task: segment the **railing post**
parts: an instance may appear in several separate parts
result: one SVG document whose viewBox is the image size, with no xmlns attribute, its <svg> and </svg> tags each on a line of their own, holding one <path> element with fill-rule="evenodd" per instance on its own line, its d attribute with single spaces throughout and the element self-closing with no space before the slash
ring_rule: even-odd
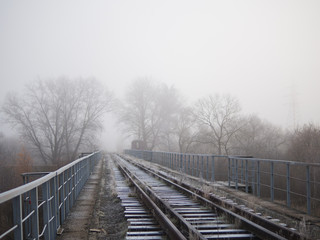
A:
<svg viewBox="0 0 320 240">
<path fill-rule="evenodd" d="M 271 181 L 270 185 L 271 195 L 271 200 L 273 203 L 274 199 L 274 162 L 271 162 Z"/>
<path fill-rule="evenodd" d="M 71 209 L 74 203 L 75 195 L 75 187 L 74 189 L 75 183 L 75 166 L 72 166 L 70 169 L 71 178 L 70 181 L 70 189 L 71 193 L 70 198 L 70 207 Z M 94 159 L 93 158 L 92 164 L 92 168 L 91 172 L 93 172 L 94 163 Z M 92 157 L 95 158 L 95 156 Z"/>
<path fill-rule="evenodd" d="M 244 171 L 245 171 L 243 162 L 245 161 L 242 159 L 241 160 L 241 172 L 240 170 L 241 174 L 241 178 L 240 176 L 242 185 L 244 181 L 244 175 L 245 177 Z"/>
<path fill-rule="evenodd" d="M 65 203 L 64 198 L 65 200 L 65 195 L 64 178 L 64 172 L 62 172 L 59 176 L 59 181 L 60 195 L 59 193 L 60 198 L 60 202 L 59 206 L 60 210 L 60 223 L 61 225 L 64 221 L 65 217 Z M 84 171 L 83 174 L 85 174 Z"/>
<path fill-rule="evenodd" d="M 70 206 L 69 204 L 70 198 L 69 192 L 70 192 L 69 186 L 70 188 L 69 180 L 70 182 L 69 175 L 69 169 L 65 170 L 64 174 L 66 175 L 65 178 L 65 202 L 66 212 L 66 216 L 69 212 Z M 90 164 L 89 160 L 87 164 L 88 168 L 87 167 L 87 172 L 88 174 L 90 168 Z"/>
<path fill-rule="evenodd" d="M 173 160 L 172 158 L 173 162 L 172 160 L 173 166 L 173 168 L 171 169 L 176 170 L 177 165 L 176 164 L 176 155 L 178 154 L 174 153 L 173 154 Z"/>
<path fill-rule="evenodd" d="M 23 239 L 22 222 L 22 210 L 21 195 L 16 196 L 18 197 L 13 198 L 13 207 L 13 224 L 18 226 L 14 231 L 14 239 L 17 240 L 21 240 Z"/>
<path fill-rule="evenodd" d="M 173 153 L 170 153 L 170 168 L 173 169 Z"/>
<path fill-rule="evenodd" d="M 171 168 L 173 171 L 174 167 L 174 153 L 171 153 Z"/>
<path fill-rule="evenodd" d="M 235 189 L 238 190 L 238 159 L 235 159 Z"/>
<path fill-rule="evenodd" d="M 175 168 L 175 153 L 172 153 L 172 170 L 176 169 Z"/>
<path fill-rule="evenodd" d="M 192 153 L 192 159 L 190 159 L 191 163 L 190 162 L 191 166 L 190 164 L 191 172 L 191 176 L 193 176 L 194 160 L 194 156 Z M 190 155 L 190 157 L 191 157 L 191 156 Z"/>
<path fill-rule="evenodd" d="M 232 178 L 231 178 L 233 183 L 235 183 L 235 160 L 233 157 L 231 160 L 231 172 Z"/>
<path fill-rule="evenodd" d="M 76 196 L 77 199 L 79 192 L 79 177 L 80 163 L 77 163 L 76 165 L 76 169 L 75 176 L 76 174 L 75 178 L 76 182 L 75 188 Z"/>
<path fill-rule="evenodd" d="M 54 195 L 52 207 L 52 214 L 54 218 L 53 221 L 52 226 L 53 224 L 53 231 L 51 231 L 51 240 L 56 234 L 57 229 L 60 225 L 60 221 L 59 206 L 59 198 L 58 181 L 58 175 L 56 174 L 52 181 L 53 183 L 51 187 L 53 195 Z"/>
<path fill-rule="evenodd" d="M 246 158 L 245 163 L 245 185 L 246 193 L 248 193 L 248 187 L 249 189 L 248 182 L 248 161 Z"/>
<path fill-rule="evenodd" d="M 286 165 L 287 169 L 286 167 L 286 179 L 287 185 L 286 183 L 287 187 L 286 185 L 287 190 L 286 188 L 287 198 L 287 205 L 289 208 L 291 204 L 290 193 L 290 165 L 288 162 Z"/>
<path fill-rule="evenodd" d="M 200 169 L 199 165 L 200 157 L 201 156 L 197 155 L 197 177 L 200 177 Z"/>
<path fill-rule="evenodd" d="M 177 154 L 173 153 L 173 169 L 172 167 L 173 170 L 176 169 L 176 155 Z"/>
<path fill-rule="evenodd" d="M 171 168 L 173 171 L 174 167 L 174 153 L 171 153 Z"/>
<path fill-rule="evenodd" d="M 162 165 L 165 166 L 166 166 L 166 152 L 162 152 Z M 152 151 L 152 158 L 158 159 L 155 157 L 154 158 L 154 153 Z"/>
<path fill-rule="evenodd" d="M 42 197 L 44 202 L 43 207 L 43 226 L 47 228 L 46 229 L 44 233 L 44 238 L 45 240 L 49 240 L 50 238 L 50 232 L 51 230 L 49 222 L 50 216 L 50 202 L 48 201 L 49 197 L 49 182 L 45 182 L 42 186 Z"/>
<path fill-rule="evenodd" d="M 231 180 L 230 182 L 231 178 L 231 160 L 228 156 L 228 187 L 232 186 L 231 185 Z"/>
<path fill-rule="evenodd" d="M 30 196 L 31 204 L 31 211 L 35 211 L 34 212 L 31 217 L 32 233 L 32 238 L 38 239 L 39 237 L 39 224 L 38 207 L 38 188 L 36 187 L 29 192 L 31 192 Z"/>
<path fill-rule="evenodd" d="M 180 160 L 179 155 L 180 154 L 176 153 L 176 170 L 179 171 Z"/>
<path fill-rule="evenodd" d="M 207 164 L 205 165 L 207 166 L 206 169 L 206 180 L 209 180 L 209 156 L 207 156 L 206 161 Z"/>
<path fill-rule="evenodd" d="M 31 207 L 29 203 L 30 199 L 30 192 L 26 192 L 28 193 L 24 193 L 23 196 L 22 201 L 24 216 L 27 216 L 30 212 Z M 31 225 L 30 218 L 28 218 L 25 222 L 24 228 L 23 228 L 25 236 L 29 237 L 31 233 Z M 27 182 L 25 183 L 28 183 L 28 179 L 29 177 L 28 175 L 26 180 Z"/>
<path fill-rule="evenodd" d="M 254 196 L 255 190 L 255 162 L 256 161 L 252 160 L 252 164 L 250 165 L 252 165 L 252 169 L 251 174 L 252 174 L 251 178 L 252 188 L 252 193 Z"/>
<path fill-rule="evenodd" d="M 257 196 L 260 197 L 260 161 L 257 161 Z"/>
<path fill-rule="evenodd" d="M 307 212 L 309 216 L 311 213 L 311 193 L 310 178 L 310 166 L 306 166 L 306 173 L 307 177 L 306 181 L 307 187 L 306 185 L 307 189 Z"/>
<path fill-rule="evenodd" d="M 204 171 L 204 157 L 202 154 L 201 159 L 201 178 L 205 179 L 203 178 L 205 178 Z"/>
<path fill-rule="evenodd" d="M 212 163 L 211 168 L 212 170 L 211 181 L 213 181 L 214 183 L 215 179 L 215 165 L 214 156 L 212 156 Z"/>
</svg>

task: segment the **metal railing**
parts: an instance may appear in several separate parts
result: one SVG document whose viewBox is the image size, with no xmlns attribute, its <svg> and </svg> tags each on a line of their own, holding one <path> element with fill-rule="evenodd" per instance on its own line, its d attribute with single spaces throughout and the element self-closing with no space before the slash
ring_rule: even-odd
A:
<svg viewBox="0 0 320 240">
<path fill-rule="evenodd" d="M 250 193 L 262 198 L 284 204 L 288 207 L 304 212 L 310 215 L 320 216 L 320 185 L 319 176 L 320 164 L 298 162 L 282 160 L 261 159 L 249 157 L 237 156 L 171 153 L 173 152 L 159 152 L 132 150 L 125 150 L 125 154 L 131 155 L 148 161 L 156 163 L 186 174 L 204 179 L 208 181 L 218 181 L 227 186 Z"/>
<path fill-rule="evenodd" d="M 36 180 L 21 186 L 0 194 L 0 206 L 5 207 L 12 208 L 12 223 L 5 232 L 1 233 L 0 239 L 13 236 L 15 240 L 26 239 L 38 239 L 42 237 L 44 239 L 55 239 L 57 231 L 62 224 L 88 178 L 97 162 L 101 156 L 101 152 L 96 152 L 78 159 L 56 171 L 48 173 L 44 176 Z"/>
</svg>

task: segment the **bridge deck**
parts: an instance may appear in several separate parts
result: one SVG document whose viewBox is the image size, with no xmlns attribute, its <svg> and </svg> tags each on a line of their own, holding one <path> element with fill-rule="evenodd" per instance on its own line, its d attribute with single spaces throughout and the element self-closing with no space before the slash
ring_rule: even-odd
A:
<svg viewBox="0 0 320 240">
<path fill-rule="evenodd" d="M 97 214 L 102 206 L 97 205 L 99 195 L 108 183 L 101 180 L 102 178 L 102 171 L 106 170 L 108 166 L 104 165 L 106 161 L 100 160 L 93 173 L 84 188 L 62 227 L 65 231 L 56 239 L 88 239 L 92 240 L 97 239 L 102 235 L 106 236 L 107 233 L 101 228 L 99 221 L 99 216 Z M 225 192 L 227 198 L 229 197 L 236 198 L 248 207 L 255 208 L 259 208 L 264 215 L 270 214 L 274 218 L 287 218 L 291 223 L 290 225 L 298 229 L 303 224 L 308 227 L 313 226 L 315 231 L 320 233 L 320 222 L 319 218 L 309 216 L 295 210 L 286 208 L 281 205 L 260 199 L 244 192 L 231 189 L 221 185 L 221 188 L 214 184 L 214 188 Z M 172 174 L 179 178 L 179 173 L 166 169 L 165 172 Z M 191 182 L 197 184 L 196 178 L 192 178 Z M 305 229 L 307 235 L 310 229 Z M 107 220 L 109 216 L 105 216 Z M 183 176 L 185 180 L 187 177 Z"/>
</svg>

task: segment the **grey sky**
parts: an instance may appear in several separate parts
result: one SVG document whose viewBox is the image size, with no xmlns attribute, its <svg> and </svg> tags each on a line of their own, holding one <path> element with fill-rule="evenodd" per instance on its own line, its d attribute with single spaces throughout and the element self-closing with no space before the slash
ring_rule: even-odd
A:
<svg viewBox="0 0 320 240">
<path fill-rule="evenodd" d="M 118 0 L 110 1 L 21 1 L 8 1 L 0 1 L 0 93 L 2 102 L 4 93 L 13 90 L 38 77 L 45 79 L 62 76 L 77 77 L 95 77 L 104 82 L 119 96 L 123 95 L 124 87 L 134 79 L 146 76 L 176 86 L 190 101 L 211 93 L 229 93 L 239 98 L 244 113 L 257 113 L 260 117 L 285 127 L 290 127 L 295 112 L 295 118 L 300 124 L 308 122 L 320 123 L 319 93 L 320 83 L 320 1 L 200 1 L 149 1 Z M 293 112 L 293 102 L 297 103 Z"/>
</svg>

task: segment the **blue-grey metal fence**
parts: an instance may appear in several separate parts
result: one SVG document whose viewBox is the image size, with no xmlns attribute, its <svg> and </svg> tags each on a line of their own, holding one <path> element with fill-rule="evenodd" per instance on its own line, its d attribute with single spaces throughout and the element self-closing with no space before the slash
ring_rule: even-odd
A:
<svg viewBox="0 0 320 240">
<path fill-rule="evenodd" d="M 0 239 L 13 234 L 15 240 L 26 239 L 55 239 L 57 231 L 65 219 L 67 215 L 97 162 L 101 156 L 101 152 L 96 152 L 78 159 L 56 171 L 48 173 L 44 176 L 36 180 L 16 188 L 0 194 L 0 205 L 8 204 L 12 206 L 13 221 L 6 231 L 0 234 Z"/>
<path fill-rule="evenodd" d="M 302 211 L 310 215 L 320 216 L 320 185 L 319 176 L 320 164 L 316 163 L 307 163 L 282 160 L 262 159 L 249 157 L 216 155 L 194 154 L 187 154 L 167 152 L 158 152 L 134 150 L 125 150 L 125 153 L 142 159 L 163 165 L 177 171 L 181 172 L 210 181 L 222 181 L 229 187 L 238 189 L 242 189 L 247 192 L 271 201 L 275 201 L 285 204 L 289 207 Z"/>
</svg>

